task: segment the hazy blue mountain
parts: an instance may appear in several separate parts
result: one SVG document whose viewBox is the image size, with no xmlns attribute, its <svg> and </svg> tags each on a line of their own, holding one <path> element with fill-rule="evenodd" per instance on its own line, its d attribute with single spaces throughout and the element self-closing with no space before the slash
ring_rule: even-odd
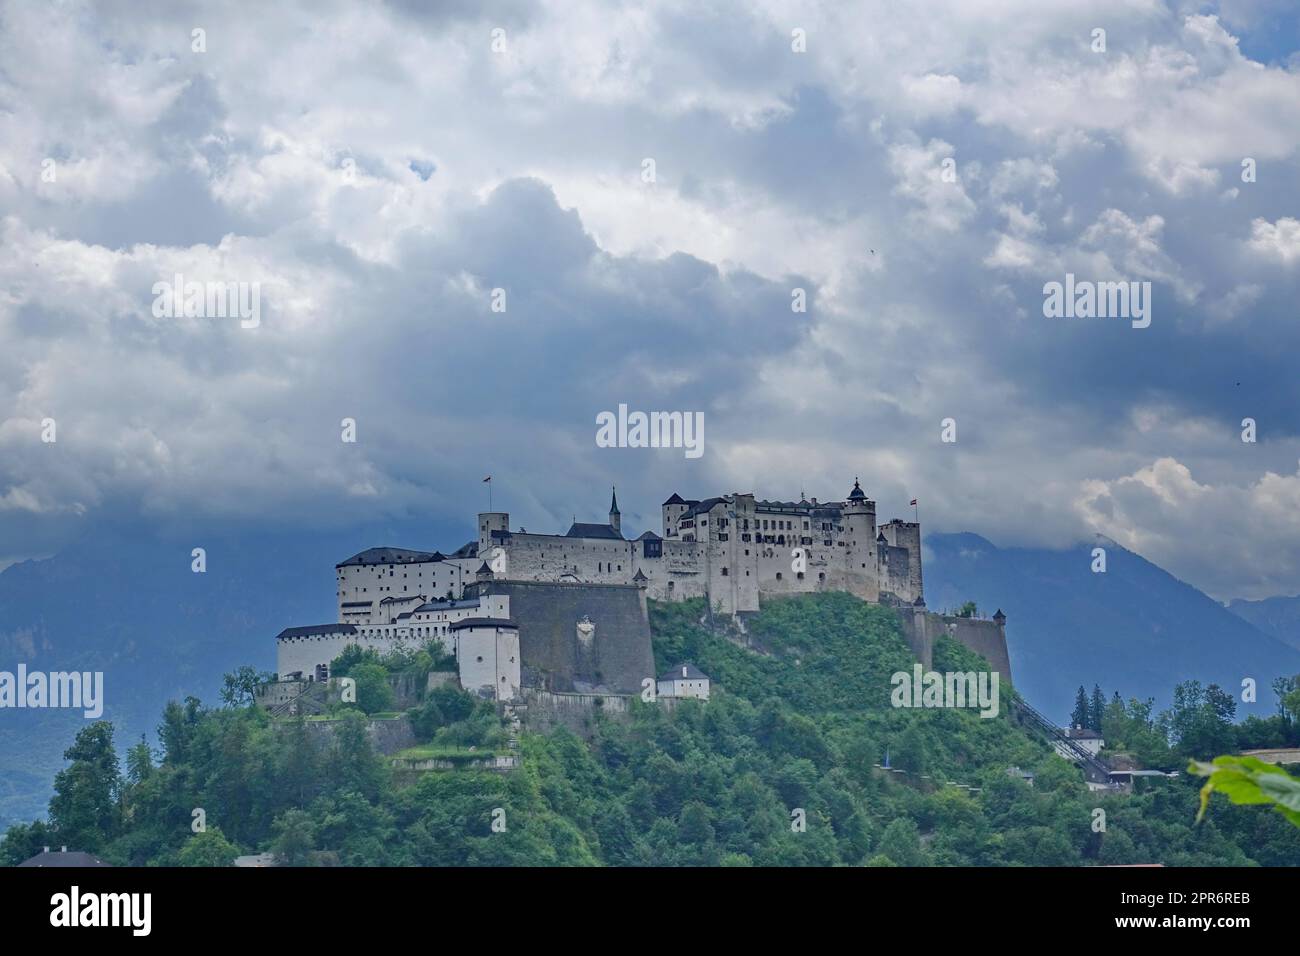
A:
<svg viewBox="0 0 1300 956">
<path fill-rule="evenodd" d="M 1256 601 L 1237 599 L 1228 604 L 1228 609 L 1253 625 L 1260 630 L 1277 638 L 1292 647 L 1300 650 L 1300 595 L 1289 597 L 1278 596 Z"/>
<path fill-rule="evenodd" d="M 1277 676 L 1300 673 L 1300 651 L 1256 627 L 1195 588 L 1134 553 L 1107 541 L 1107 572 L 1091 573 L 1091 544 L 1062 551 L 997 547 L 976 534 L 928 535 L 924 567 L 926 600 L 932 609 L 956 608 L 968 599 L 976 601 L 982 615 L 1001 607 L 1008 617 L 1007 632 L 1015 684 L 1037 708 L 1058 721 L 1067 721 L 1078 685 L 1100 684 L 1108 696 L 1117 689 L 1123 697 L 1154 697 L 1159 705 L 1168 704 L 1174 684 L 1187 679 L 1215 682 L 1239 696 L 1242 678 L 1254 677 L 1260 690 L 1257 704 L 1238 704 L 1238 718 L 1254 713 L 1264 717 L 1275 711 L 1269 684 Z"/>
<path fill-rule="evenodd" d="M 337 533 L 274 532 L 234 527 L 221 534 L 136 534 L 101 527 L 52 558 L 18 563 L 0 572 L 0 670 L 15 672 L 20 661 L 31 671 L 103 671 L 106 718 L 115 722 L 118 741 L 125 747 L 147 732 L 152 743 L 163 703 L 191 694 L 215 705 L 222 674 L 244 663 L 271 671 L 275 663 L 274 635 L 286 626 L 330 622 L 336 618 L 333 564 L 362 549 L 375 544 L 454 549 L 473 537 L 473 528 L 433 528 L 413 522 L 402 529 L 380 527 Z M 79 711 L 0 709 L 0 831 L 10 823 L 43 814 L 53 775 L 63 765 L 62 754 L 85 719 Z M 201 574 L 191 571 L 191 548 L 205 547 L 208 570 Z"/>
<path fill-rule="evenodd" d="M 285 626 L 328 622 L 335 618 L 333 564 L 372 544 L 450 550 L 473 537 L 473 527 L 412 523 L 318 534 L 231 527 L 222 536 L 128 532 L 102 527 L 51 559 L 20 563 L 0 572 L 0 670 L 14 671 L 20 661 L 33 670 L 96 670 L 105 672 L 105 718 L 115 721 L 122 746 L 155 729 L 164 701 L 192 694 L 215 704 L 221 675 L 242 664 L 274 668 L 274 635 Z M 1300 653 L 1140 557 L 1111 545 L 1107 574 L 1090 574 L 1088 547 L 1062 552 L 998 548 L 974 534 L 927 536 L 926 594 L 931 607 L 940 610 L 973 598 L 986 615 L 1000 606 L 1008 615 L 1008 635 L 1016 683 L 1036 707 L 1064 722 L 1079 683 L 1166 702 L 1174 683 L 1192 677 L 1238 688 L 1242 676 L 1254 676 L 1260 684 L 1260 714 L 1273 710 L 1268 684 L 1276 675 L 1300 672 Z M 67 711 L 0 710 L 0 827 L 43 814 L 53 776 L 83 717 Z M 190 551 L 195 545 L 207 548 L 207 573 L 192 573 Z"/>
</svg>

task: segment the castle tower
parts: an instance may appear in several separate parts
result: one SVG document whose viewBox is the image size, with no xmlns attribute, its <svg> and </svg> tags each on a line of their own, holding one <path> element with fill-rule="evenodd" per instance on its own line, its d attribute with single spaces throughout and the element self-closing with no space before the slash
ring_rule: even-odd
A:
<svg viewBox="0 0 1300 956">
<path fill-rule="evenodd" d="M 621 534 L 621 515 L 617 505 L 616 492 L 616 488 L 612 488 L 612 496 L 609 514 L 609 523 L 615 532 Z"/>
<path fill-rule="evenodd" d="M 906 600 L 911 600 L 923 595 L 923 585 L 920 524 L 916 522 L 907 522 L 900 519 L 893 519 L 881 528 L 892 546 L 907 549 L 906 580 L 897 581 L 892 589 L 900 597 Z"/>
<path fill-rule="evenodd" d="M 879 584 L 878 561 L 876 552 L 877 538 L 875 502 L 868 498 L 855 477 L 854 486 L 843 506 L 845 571 L 851 593 L 870 601 L 879 601 Z"/>
<path fill-rule="evenodd" d="M 691 503 L 675 492 L 662 506 L 663 527 L 662 534 L 664 538 L 673 538 L 678 536 L 678 523 Z"/>
<path fill-rule="evenodd" d="M 493 547 L 495 546 L 492 537 L 493 532 L 509 532 L 509 514 L 504 512 L 486 512 L 478 514 L 478 556 L 486 560 L 491 557 Z"/>
</svg>

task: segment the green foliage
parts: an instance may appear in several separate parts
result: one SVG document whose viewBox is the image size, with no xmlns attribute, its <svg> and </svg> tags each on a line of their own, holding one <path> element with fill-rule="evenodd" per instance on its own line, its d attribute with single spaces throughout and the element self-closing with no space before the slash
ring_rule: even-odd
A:
<svg viewBox="0 0 1300 956">
<path fill-rule="evenodd" d="M 78 732 L 74 743 L 63 755 L 71 764 L 56 775 L 54 786 L 55 792 L 50 802 L 50 821 L 66 844 L 87 852 L 94 852 L 116 833 L 120 819 L 118 803 L 119 780 L 118 776 L 119 762 L 113 743 L 113 725 L 105 721 L 97 721 Z"/>
<path fill-rule="evenodd" d="M 382 665 L 367 661 L 351 666 L 349 675 L 356 681 L 356 703 L 365 714 L 372 714 L 383 711 L 389 711 L 394 706 L 395 695 L 388 679 L 388 672 Z"/>
<path fill-rule="evenodd" d="M 1208 778 L 1201 790 L 1197 822 L 1203 818 L 1212 793 L 1222 792 L 1234 804 L 1249 805 L 1258 804 L 1271 805 L 1293 824 L 1300 828 L 1300 780 L 1290 776 L 1281 768 L 1252 757 L 1220 756 L 1209 763 L 1192 761 L 1188 772 Z"/>
<path fill-rule="evenodd" d="M 1071 716 L 1071 728 L 1088 727 L 1090 722 L 1090 712 L 1089 701 L 1084 687 L 1080 685 L 1077 691 L 1075 704 Z"/>
<path fill-rule="evenodd" d="M 234 865 L 234 860 L 239 854 L 238 848 L 227 840 L 219 828 L 214 827 L 189 838 L 177 854 L 177 861 L 180 866 L 191 867 L 229 867 Z"/>
<path fill-rule="evenodd" d="M 520 737 L 518 770 L 505 774 L 472 768 L 469 759 L 505 749 L 508 735 L 495 706 L 447 685 L 433 690 L 408 714 L 421 745 L 407 755 L 446 755 L 459 769 L 427 772 L 393 771 L 368 743 L 366 718 L 353 707 L 330 723 L 274 719 L 253 706 L 204 707 L 193 698 L 167 704 L 159 729 L 160 754 L 136 743 L 119 774 L 109 724 L 90 725 L 79 734 L 57 783 L 49 820 L 11 828 L 0 843 L 0 861 L 16 864 L 51 844 L 95 852 L 116 865 L 226 865 L 236 853 L 272 851 L 287 865 L 775 866 L 1076 865 L 1159 862 L 1169 865 L 1280 865 L 1300 861 L 1300 832 L 1279 815 L 1217 801 L 1196 827 L 1197 782 L 1186 776 L 1134 796 L 1090 794 L 1079 772 L 1013 721 L 1006 702 L 1015 689 L 1002 684 L 1000 715 L 986 720 L 973 710 L 893 708 L 890 676 L 914 663 L 894 612 L 844 595 L 828 594 L 770 601 L 742 633 L 707 628 L 704 602 L 650 605 L 656 664 L 692 661 L 715 680 L 710 702 L 682 701 L 672 710 L 633 699 L 629 715 L 593 715 L 589 740 L 563 729 Z M 1179 711 L 1157 721 L 1148 702 L 1110 700 L 1101 717 L 1108 743 L 1174 760 L 1161 726 L 1178 729 L 1180 743 L 1215 738 L 1227 708 L 1209 689 L 1184 688 Z M 357 679 L 362 708 L 377 712 L 392 706 L 379 689 L 395 674 L 420 674 L 438 662 L 430 647 L 397 658 L 348 649 L 331 670 Z M 986 670 L 983 659 L 944 636 L 934 646 L 935 670 Z M 190 833 L 191 810 L 202 806 L 211 825 L 206 834 Z M 1092 810 L 1101 805 L 1107 812 L 1107 832 L 1091 832 Z M 1033 787 L 1006 773 L 1014 765 L 1036 772 Z M 895 773 L 879 767 L 888 751 Z"/>
<path fill-rule="evenodd" d="M 225 705 L 231 707 L 245 706 L 254 702 L 257 686 L 276 679 L 276 675 L 269 672 L 260 672 L 249 666 L 241 666 L 235 672 L 225 674 L 223 678 L 223 687 L 219 695 Z"/>
</svg>

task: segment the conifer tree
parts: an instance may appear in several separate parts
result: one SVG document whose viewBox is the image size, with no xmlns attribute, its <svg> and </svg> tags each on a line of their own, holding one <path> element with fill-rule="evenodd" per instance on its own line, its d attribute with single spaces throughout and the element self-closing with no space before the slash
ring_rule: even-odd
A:
<svg viewBox="0 0 1300 956">
<path fill-rule="evenodd" d="M 1084 687 L 1080 685 L 1077 692 L 1075 706 L 1071 716 L 1071 728 L 1078 727 L 1086 727 L 1090 725 L 1090 715 L 1087 695 Z"/>
</svg>

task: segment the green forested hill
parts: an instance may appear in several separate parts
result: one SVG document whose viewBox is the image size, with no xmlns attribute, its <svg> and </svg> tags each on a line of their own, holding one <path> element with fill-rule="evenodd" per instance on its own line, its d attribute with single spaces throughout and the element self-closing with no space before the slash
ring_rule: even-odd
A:
<svg viewBox="0 0 1300 956">
<path fill-rule="evenodd" d="M 473 770 L 437 771 L 397 779 L 367 745 L 359 713 L 343 720 L 330 748 L 318 753 L 302 724 L 280 724 L 247 705 L 206 709 L 194 701 L 169 706 L 160 727 L 161 755 L 137 744 L 120 775 L 105 723 L 82 731 L 57 782 L 49 821 L 12 829 L 0 849 L 10 864 L 52 843 L 87 850 L 120 864 L 223 864 L 237 853 L 273 849 L 291 863 L 358 865 L 1078 865 L 1149 862 L 1184 866 L 1300 863 L 1300 832 L 1267 808 L 1213 803 L 1204 823 L 1194 824 L 1199 780 L 1182 778 L 1132 796 L 1091 795 L 1079 774 L 1008 718 L 1011 689 L 1003 685 L 1001 715 L 982 720 L 975 711 L 893 709 L 889 675 L 913 664 L 892 612 L 840 594 L 772 601 L 742 635 L 714 633 L 700 624 L 700 603 L 652 606 L 656 662 L 662 669 L 687 659 L 713 677 L 714 695 L 710 702 L 682 702 L 673 711 L 637 701 L 628 720 L 597 719 L 589 742 L 565 730 L 521 736 L 522 767 L 506 775 Z M 498 748 L 505 737 L 493 710 L 457 691 L 439 690 L 417 709 L 416 726 L 432 748 Z M 935 670 L 972 669 L 978 660 L 954 643 L 936 648 Z M 1036 772 L 1034 787 L 1007 775 L 1012 765 Z M 195 808 L 203 808 L 207 832 L 190 832 Z M 428 667 L 428 658 L 386 663 L 392 668 Z M 1093 832 L 1096 807 L 1106 811 L 1106 832 Z M 887 751 L 895 773 L 879 769 Z"/>
</svg>

